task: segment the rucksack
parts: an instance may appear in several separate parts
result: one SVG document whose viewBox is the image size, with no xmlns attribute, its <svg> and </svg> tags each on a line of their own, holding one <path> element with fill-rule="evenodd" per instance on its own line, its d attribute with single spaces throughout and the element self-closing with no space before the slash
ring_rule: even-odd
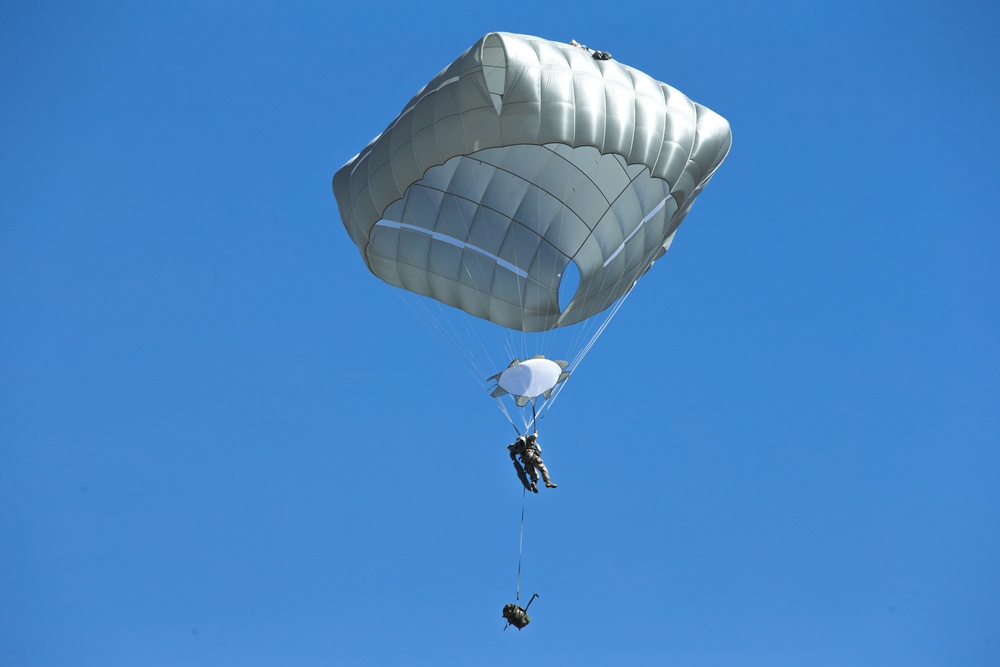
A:
<svg viewBox="0 0 1000 667">
<path fill-rule="evenodd" d="M 502 613 L 503 617 L 507 620 L 508 624 L 516 627 L 520 630 L 530 623 L 530 618 L 524 609 L 512 603 L 509 603 L 504 606 Z"/>
</svg>

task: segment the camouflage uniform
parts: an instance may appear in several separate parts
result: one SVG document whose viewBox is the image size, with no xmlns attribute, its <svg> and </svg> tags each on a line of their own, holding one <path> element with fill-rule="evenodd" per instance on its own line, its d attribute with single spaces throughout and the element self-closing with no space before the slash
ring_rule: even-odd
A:
<svg viewBox="0 0 1000 667">
<path fill-rule="evenodd" d="M 537 492 L 536 485 L 540 472 L 547 488 L 557 488 L 556 484 L 552 482 L 546 467 L 541 457 L 542 450 L 537 441 L 537 433 L 533 433 L 527 436 L 521 436 L 508 448 L 512 460 L 516 461 L 516 456 L 520 456 L 521 462 L 525 471 L 531 479 L 531 490 Z"/>
</svg>

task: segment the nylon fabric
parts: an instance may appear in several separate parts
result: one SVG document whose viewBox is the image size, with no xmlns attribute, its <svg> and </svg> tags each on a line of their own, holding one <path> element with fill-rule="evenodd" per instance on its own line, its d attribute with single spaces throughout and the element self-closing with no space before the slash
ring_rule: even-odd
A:
<svg viewBox="0 0 1000 667">
<path fill-rule="evenodd" d="M 583 321 L 611 307 L 665 251 L 682 220 L 729 150 L 732 138 L 726 120 L 671 87 L 616 61 L 597 61 L 577 47 L 525 35 L 490 32 L 427 84 L 383 133 L 336 173 L 333 184 L 342 220 L 371 271 L 386 282 L 511 329 L 528 332 L 549 330 Z M 570 262 L 580 277 L 573 297 L 560 305 L 559 286 Z"/>
</svg>

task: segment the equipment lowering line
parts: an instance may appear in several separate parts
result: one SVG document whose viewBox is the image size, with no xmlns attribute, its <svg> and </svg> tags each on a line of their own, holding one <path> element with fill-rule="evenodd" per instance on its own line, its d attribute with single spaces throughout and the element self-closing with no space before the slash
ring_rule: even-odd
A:
<svg viewBox="0 0 1000 667">
<path fill-rule="evenodd" d="M 524 522 L 526 498 L 526 489 L 522 489 L 522 507 L 520 528 L 519 549 L 516 594 L 516 601 L 519 601 L 521 576 L 521 571 L 523 548 L 523 542 Z"/>
</svg>

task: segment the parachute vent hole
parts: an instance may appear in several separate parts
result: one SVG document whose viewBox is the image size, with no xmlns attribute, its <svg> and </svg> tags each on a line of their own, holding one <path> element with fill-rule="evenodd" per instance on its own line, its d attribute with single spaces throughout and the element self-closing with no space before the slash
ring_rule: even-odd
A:
<svg viewBox="0 0 1000 667">
<path fill-rule="evenodd" d="M 558 291 L 558 300 L 560 312 L 565 312 L 575 295 L 579 287 L 580 281 L 580 274 L 575 262 L 570 261 L 566 266 L 560 279 Z"/>
</svg>

